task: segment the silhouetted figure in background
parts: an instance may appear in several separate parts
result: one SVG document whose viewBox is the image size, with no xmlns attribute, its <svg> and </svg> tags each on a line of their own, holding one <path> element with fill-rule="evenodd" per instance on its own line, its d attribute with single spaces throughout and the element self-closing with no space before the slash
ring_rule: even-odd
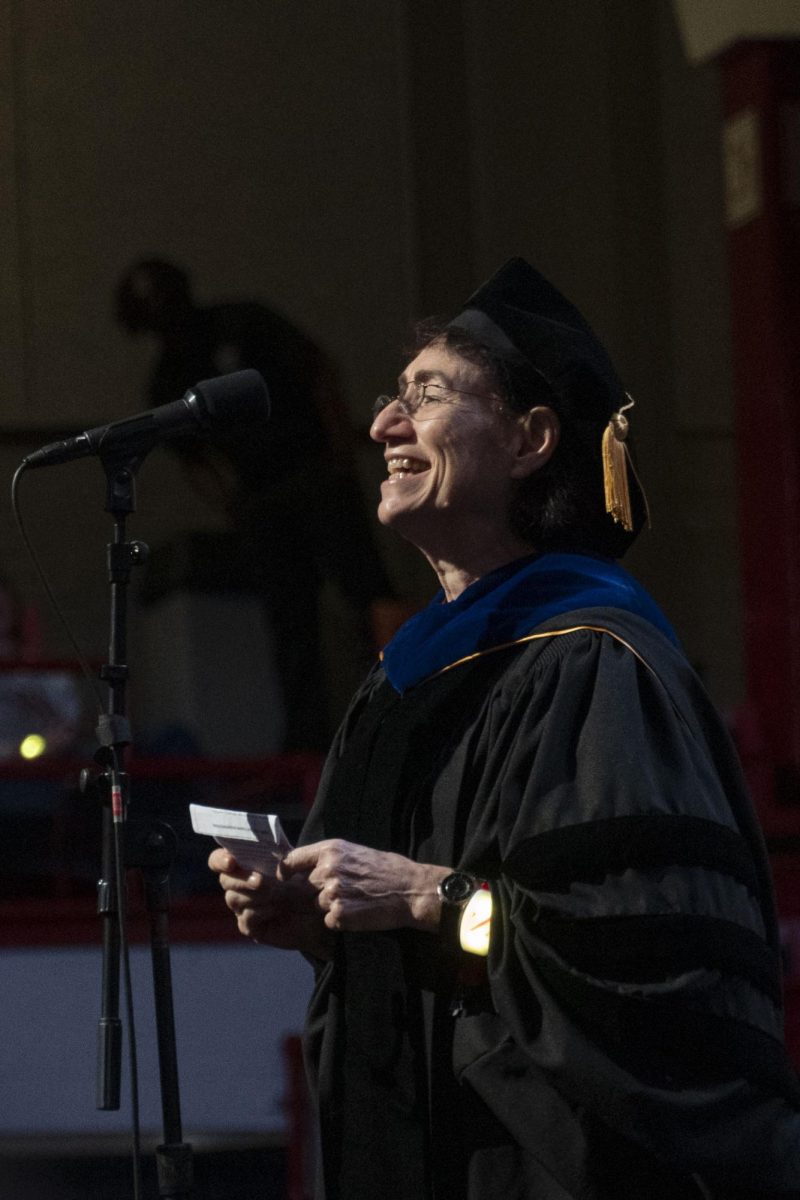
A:
<svg viewBox="0 0 800 1200">
<path fill-rule="evenodd" d="M 287 725 L 285 750 L 326 749 L 329 730 L 321 661 L 318 610 L 321 587 L 327 578 L 334 582 L 360 618 L 361 655 L 370 651 L 369 614 L 371 602 L 392 592 L 373 540 L 354 468 L 353 434 L 338 388 L 335 370 L 319 348 L 284 317 L 253 301 L 195 306 L 187 272 L 163 260 L 142 260 L 127 271 L 117 287 L 117 320 L 132 334 L 147 332 L 159 339 L 160 351 L 149 386 L 149 401 L 155 406 L 174 400 L 200 380 L 245 368 L 256 368 L 268 383 L 272 415 L 263 425 L 229 429 L 213 438 L 172 441 L 199 492 L 226 511 L 252 570 L 253 584 L 265 599 L 274 635 L 276 660 L 284 695 Z"/>
</svg>

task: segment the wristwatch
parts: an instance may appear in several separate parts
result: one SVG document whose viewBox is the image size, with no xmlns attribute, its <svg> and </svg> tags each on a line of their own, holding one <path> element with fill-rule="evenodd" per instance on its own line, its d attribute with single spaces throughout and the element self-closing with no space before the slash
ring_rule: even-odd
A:
<svg viewBox="0 0 800 1200">
<path fill-rule="evenodd" d="M 475 877 L 465 871 L 454 871 L 443 878 L 437 886 L 437 894 L 445 908 L 461 910 L 479 886 Z"/>
</svg>

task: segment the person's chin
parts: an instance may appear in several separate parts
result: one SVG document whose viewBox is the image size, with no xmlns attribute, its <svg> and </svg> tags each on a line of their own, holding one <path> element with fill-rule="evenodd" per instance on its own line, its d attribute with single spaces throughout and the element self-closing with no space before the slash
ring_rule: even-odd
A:
<svg viewBox="0 0 800 1200">
<path fill-rule="evenodd" d="M 402 523 L 404 517 L 407 513 L 404 506 L 396 504 L 391 501 L 382 500 L 379 505 L 377 511 L 378 520 L 383 526 L 390 527 L 396 527 L 398 523 Z"/>
<path fill-rule="evenodd" d="M 419 502 L 412 502 L 410 498 L 391 492 L 387 495 L 384 490 L 377 512 L 378 519 L 381 524 L 394 529 L 403 534 L 417 526 L 420 520 L 424 518 Z"/>
</svg>

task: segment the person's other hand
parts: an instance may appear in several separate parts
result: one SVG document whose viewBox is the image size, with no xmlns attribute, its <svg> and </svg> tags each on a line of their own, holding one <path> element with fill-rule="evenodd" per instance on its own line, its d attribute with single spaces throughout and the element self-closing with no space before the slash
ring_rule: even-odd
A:
<svg viewBox="0 0 800 1200">
<path fill-rule="evenodd" d="M 331 930 L 368 931 L 412 927 L 433 932 L 438 928 L 441 904 L 436 891 L 437 883 L 450 873 L 450 868 L 418 863 L 396 853 L 375 850 L 340 839 L 331 839 L 293 849 L 281 862 L 280 875 L 289 882 L 304 883 L 316 891 L 326 927 Z"/>
<path fill-rule="evenodd" d="M 284 949 L 296 949 L 323 959 L 331 957 L 333 936 L 325 926 L 316 888 L 300 875 L 288 879 L 268 876 L 240 867 L 233 855 L 222 847 L 213 851 L 209 858 L 209 866 L 219 877 L 226 904 L 236 916 L 240 932 L 255 941 Z"/>
</svg>

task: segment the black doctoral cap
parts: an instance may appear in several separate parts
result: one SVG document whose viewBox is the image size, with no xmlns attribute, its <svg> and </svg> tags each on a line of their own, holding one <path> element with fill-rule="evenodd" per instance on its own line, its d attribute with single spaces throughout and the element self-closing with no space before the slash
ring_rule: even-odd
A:
<svg viewBox="0 0 800 1200">
<path fill-rule="evenodd" d="M 517 353 L 522 356 L 553 393 L 553 406 L 563 415 L 607 422 L 625 401 L 625 393 L 607 352 L 577 308 L 524 259 L 511 258 L 467 300 L 462 313 L 450 322 L 472 334 L 480 342 L 505 355 Z"/>
<path fill-rule="evenodd" d="M 524 259 L 511 258 L 466 301 L 463 311 L 449 321 L 508 364 L 508 377 L 516 405 L 549 404 L 561 419 L 564 436 L 576 437 L 590 449 L 590 471 L 602 472 L 606 504 L 604 513 L 600 499 L 597 528 L 592 531 L 595 545 L 617 557 L 637 535 L 647 516 L 646 502 L 624 446 L 628 422 L 619 410 L 632 405 L 607 352 L 579 310 Z"/>
</svg>

